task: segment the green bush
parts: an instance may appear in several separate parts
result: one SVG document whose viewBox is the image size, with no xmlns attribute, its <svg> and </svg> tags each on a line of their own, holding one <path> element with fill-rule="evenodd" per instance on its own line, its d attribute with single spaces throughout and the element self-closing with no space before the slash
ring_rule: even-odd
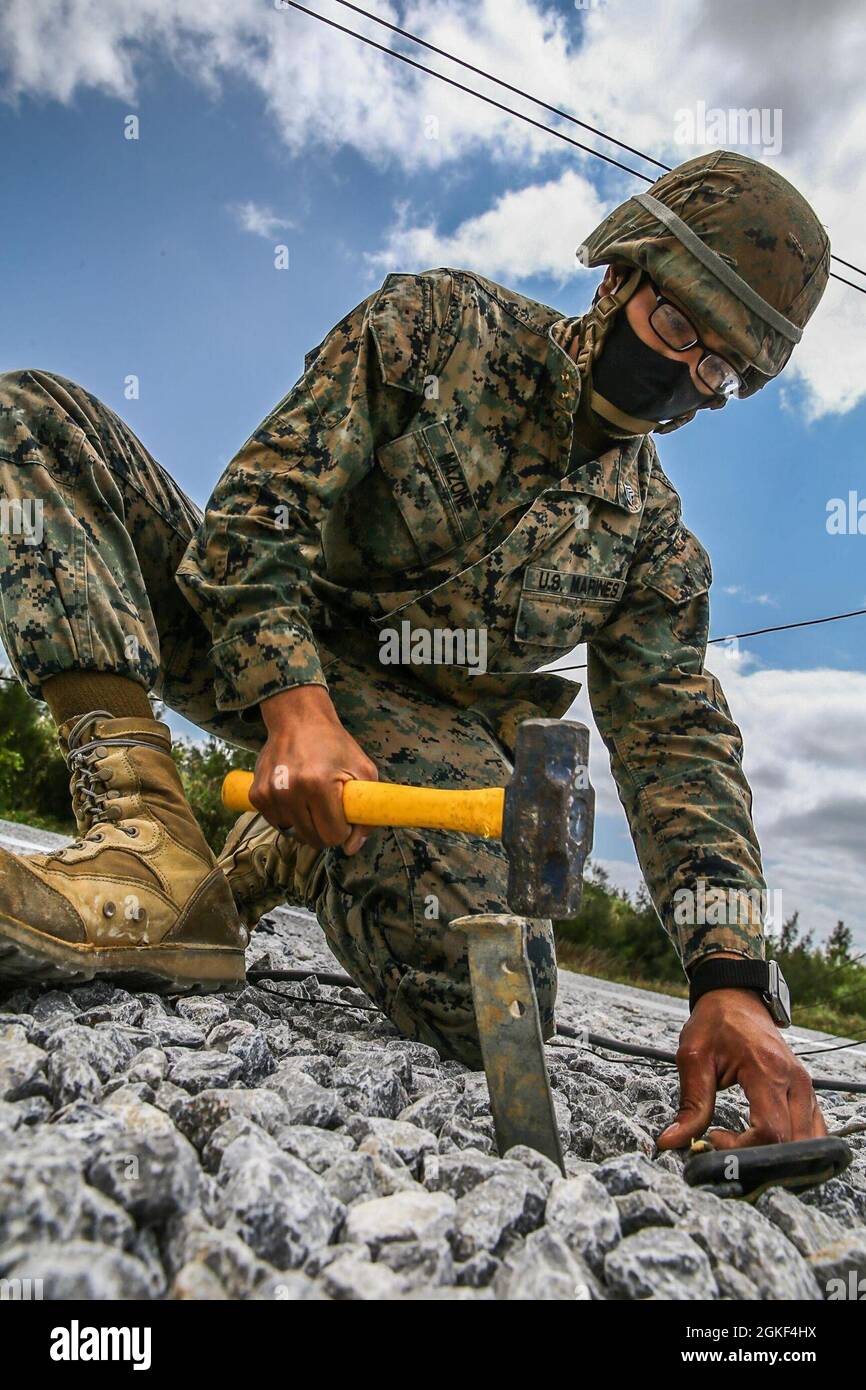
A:
<svg viewBox="0 0 866 1390">
<path fill-rule="evenodd" d="M 76 833 L 69 795 L 69 772 L 59 747 L 56 727 L 45 705 L 32 699 L 18 682 L 0 681 L 0 818 L 18 820 L 69 835 Z M 256 756 L 210 737 L 202 745 L 179 740 L 172 750 L 188 798 L 211 847 L 218 852 L 236 816 L 221 806 L 220 789 L 224 773 L 234 767 L 253 768 Z M 159 718 L 162 711 L 158 705 L 154 713 Z"/>
<path fill-rule="evenodd" d="M 256 755 L 227 744 L 210 736 L 203 744 L 195 744 L 182 740 L 173 745 L 173 753 L 187 797 L 209 844 L 216 854 L 220 851 L 227 833 L 237 818 L 237 813 L 225 810 L 221 801 L 221 784 L 226 773 L 234 768 L 253 769 Z"/>
<path fill-rule="evenodd" d="M 633 901 L 626 892 L 611 888 L 608 874 L 598 865 L 591 865 L 591 875 L 585 884 L 582 909 L 576 918 L 556 924 L 557 940 L 579 953 L 610 957 L 624 973 L 648 981 L 672 981 L 678 972 L 676 958 L 643 885 Z"/>
<path fill-rule="evenodd" d="M 611 889 L 607 873 L 595 864 L 586 883 L 582 910 L 575 919 L 555 924 L 560 964 L 601 977 L 663 988 L 668 992 L 687 994 L 686 980 L 643 886 L 633 901 L 626 892 Z M 823 945 L 815 945 L 813 932 L 802 932 L 797 912 L 776 930 L 767 931 L 767 955 L 778 960 L 790 988 L 795 1007 L 795 1020 L 803 1026 L 860 1034 L 866 1014 L 866 973 L 861 956 L 853 955 L 853 933 L 841 920 Z"/>
<path fill-rule="evenodd" d="M 660 987 L 681 994 L 687 992 L 685 978 L 643 886 L 633 900 L 626 892 L 613 889 L 602 867 L 592 865 L 580 914 L 572 920 L 555 924 L 560 964 L 600 976 Z M 58 745 L 56 728 L 45 706 L 31 699 L 19 683 L 2 681 L 0 685 L 0 816 L 68 834 L 75 833 L 68 788 L 69 774 Z M 797 912 L 774 933 L 768 932 L 768 952 L 779 960 L 795 1001 L 798 1022 L 832 1031 L 857 1026 L 866 1013 L 866 972 L 861 957 L 852 953 L 852 932 L 841 920 L 823 945 L 815 946 L 813 932 L 802 932 Z M 210 846 L 218 853 L 236 816 L 223 808 L 219 794 L 225 773 L 235 767 L 254 768 L 255 755 L 210 737 L 200 744 L 179 739 L 172 752 L 188 798 Z"/>
<path fill-rule="evenodd" d="M 2 681 L 0 685 L 0 815 L 12 820 L 26 820 L 41 827 L 71 834 L 75 831 L 69 796 L 69 774 L 58 744 L 56 728 L 44 705 L 31 699 L 20 684 Z"/>
</svg>

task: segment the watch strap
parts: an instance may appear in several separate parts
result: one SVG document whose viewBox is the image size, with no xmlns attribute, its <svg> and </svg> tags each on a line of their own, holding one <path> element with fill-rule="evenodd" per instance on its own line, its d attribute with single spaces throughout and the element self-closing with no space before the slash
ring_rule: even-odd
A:
<svg viewBox="0 0 866 1390">
<path fill-rule="evenodd" d="M 717 958 L 698 964 L 690 983 L 689 1005 L 691 1010 L 703 994 L 721 988 L 738 988 L 753 989 L 764 995 L 768 993 L 770 985 L 770 971 L 768 962 L 760 960 Z"/>
</svg>

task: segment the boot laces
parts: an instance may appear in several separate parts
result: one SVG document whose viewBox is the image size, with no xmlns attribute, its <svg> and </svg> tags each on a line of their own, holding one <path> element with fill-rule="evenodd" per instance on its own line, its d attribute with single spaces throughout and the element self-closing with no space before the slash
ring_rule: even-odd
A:
<svg viewBox="0 0 866 1390">
<path fill-rule="evenodd" d="M 98 828 L 101 823 L 117 823 L 119 818 L 113 814 L 106 803 L 120 794 L 105 787 L 105 779 L 98 769 L 107 746 L 153 746 L 145 740 L 129 737 L 93 738 L 86 742 L 80 742 L 86 728 L 98 718 L 113 718 L 109 711 L 97 710 L 82 716 L 73 726 L 67 738 L 68 751 L 67 762 L 71 774 L 70 788 L 78 826 L 83 832 L 70 843 L 49 853 L 48 857 L 62 856 L 65 851 L 84 847 L 88 842 L 104 838 Z M 130 839 L 138 834 L 137 828 L 117 825 Z"/>
</svg>

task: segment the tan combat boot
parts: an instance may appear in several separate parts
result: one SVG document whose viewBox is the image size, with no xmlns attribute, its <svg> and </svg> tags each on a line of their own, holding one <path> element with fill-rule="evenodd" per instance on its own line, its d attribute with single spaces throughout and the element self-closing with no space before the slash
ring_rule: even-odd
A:
<svg viewBox="0 0 866 1390">
<path fill-rule="evenodd" d="M 274 828 L 256 811 L 241 815 L 228 836 L 218 861 L 230 886 L 238 912 L 251 931 L 263 915 L 273 907 L 289 903 L 299 906 L 311 907 L 318 893 L 324 869 L 324 852 L 299 843 L 290 832 Z"/>
<path fill-rule="evenodd" d="M 212 990 L 239 985 L 244 979 L 244 949 L 249 936 L 237 916 L 229 887 L 187 803 L 171 753 L 170 729 L 163 723 L 147 718 L 114 718 L 101 710 L 63 724 L 60 732 L 71 773 L 70 789 L 80 838 L 57 850 L 24 858 L 0 849 L 0 980 L 70 982 L 101 976 L 155 990 Z"/>
</svg>

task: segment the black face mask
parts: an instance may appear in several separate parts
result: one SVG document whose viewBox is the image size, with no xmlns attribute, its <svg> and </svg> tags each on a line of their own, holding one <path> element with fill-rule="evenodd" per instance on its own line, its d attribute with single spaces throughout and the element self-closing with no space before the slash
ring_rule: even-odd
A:
<svg viewBox="0 0 866 1390">
<path fill-rule="evenodd" d="M 658 422 L 675 418 L 707 403 L 712 397 L 698 390 L 693 381 L 688 365 L 668 358 L 644 343 L 631 328 L 623 307 L 618 313 L 600 354 L 592 369 L 593 392 L 625 414 L 641 421 Z"/>
</svg>

